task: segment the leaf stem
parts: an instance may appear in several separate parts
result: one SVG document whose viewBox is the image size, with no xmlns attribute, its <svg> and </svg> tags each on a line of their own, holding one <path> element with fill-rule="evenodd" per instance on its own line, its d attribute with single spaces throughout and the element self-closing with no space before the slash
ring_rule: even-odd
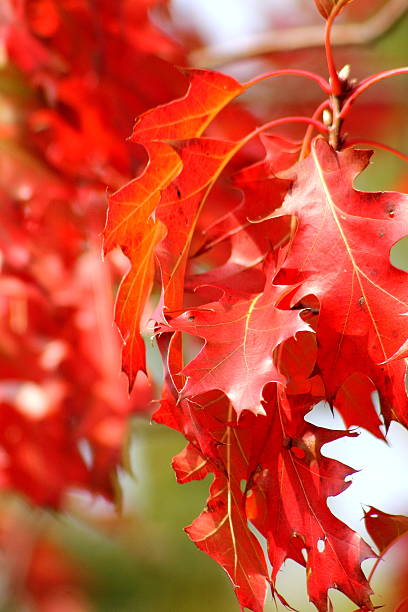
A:
<svg viewBox="0 0 408 612">
<path fill-rule="evenodd" d="M 374 147 L 382 149 L 388 152 L 393 154 L 408 163 L 408 156 L 396 149 L 388 145 L 378 142 L 374 140 L 360 139 L 355 139 L 346 141 L 343 148 L 348 148 L 352 147 L 356 145 L 365 145 Z"/>
<path fill-rule="evenodd" d="M 344 104 L 340 114 L 341 119 L 345 117 L 349 111 L 351 106 L 356 99 L 365 91 L 373 85 L 381 81 L 390 77 L 395 76 L 402 74 L 408 74 L 408 67 L 402 67 L 396 69 L 388 70 L 377 74 L 367 78 L 361 81 L 357 87 L 353 91 L 347 99 Z"/>
<path fill-rule="evenodd" d="M 277 70 L 264 73 L 258 76 L 243 84 L 244 88 L 246 89 L 258 83 L 267 79 L 282 76 L 290 75 L 295 76 L 299 76 L 304 77 L 316 82 L 320 87 L 326 94 L 331 94 L 331 88 L 329 83 L 322 77 L 312 72 L 306 70 L 298 69 L 284 69 L 280 70 Z"/>
<path fill-rule="evenodd" d="M 303 139 L 302 144 L 301 150 L 299 156 L 299 161 L 305 158 L 310 152 L 310 142 L 314 132 L 315 126 L 309 123 Z M 316 109 L 311 118 L 317 120 L 323 111 L 327 108 L 331 108 L 332 104 L 330 100 L 324 100 Z"/>
<path fill-rule="evenodd" d="M 240 148 L 250 140 L 261 133 L 271 128 L 275 127 L 289 123 L 297 123 L 308 124 L 313 126 L 324 133 L 328 133 L 328 127 L 321 122 L 313 118 L 304 116 L 289 116 L 270 121 L 260 126 L 254 130 L 243 139 L 240 143 Z"/>
</svg>

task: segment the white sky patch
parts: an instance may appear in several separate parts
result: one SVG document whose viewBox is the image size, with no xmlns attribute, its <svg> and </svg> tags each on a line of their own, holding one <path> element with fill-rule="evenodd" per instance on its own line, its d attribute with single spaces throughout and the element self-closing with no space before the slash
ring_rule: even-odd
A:
<svg viewBox="0 0 408 612">
<path fill-rule="evenodd" d="M 356 438 L 345 437 L 325 445 L 322 449 L 324 455 L 338 460 L 358 471 L 351 478 L 352 483 L 347 490 L 338 496 L 329 498 L 328 504 L 333 513 L 359 533 L 366 539 L 370 541 L 362 520 L 363 512 L 363 507 L 370 505 L 393 514 L 408 514 L 408 482 L 405 476 L 408 464 L 408 431 L 399 424 L 392 422 L 387 436 L 387 443 L 383 441 L 362 429 L 355 429 L 359 434 Z M 317 425 L 334 429 L 345 429 L 342 420 L 336 410 L 333 417 L 329 408 L 321 404 L 309 414 L 307 420 Z"/>
<path fill-rule="evenodd" d="M 191 26 L 199 32 L 207 44 L 215 45 L 227 43 L 228 41 L 246 37 L 272 27 L 274 13 L 279 15 L 279 19 L 289 26 L 292 19 L 300 0 L 285 0 L 285 4 L 278 0 L 219 0 L 172 0 L 171 9 L 174 21 L 183 26 Z"/>
</svg>

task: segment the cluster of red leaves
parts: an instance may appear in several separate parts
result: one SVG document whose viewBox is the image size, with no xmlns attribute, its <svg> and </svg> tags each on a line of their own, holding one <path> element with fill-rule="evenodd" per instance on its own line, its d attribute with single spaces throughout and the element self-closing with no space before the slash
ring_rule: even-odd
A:
<svg viewBox="0 0 408 612">
<path fill-rule="evenodd" d="M 177 95 L 184 78 L 157 55 L 176 61 L 181 51 L 151 25 L 147 11 L 156 2 L 110 1 L 6 0 L 0 6 L 0 44 L 9 61 L 0 74 L 0 151 L 1 263 L 0 292 L 0 488 L 18 493 L 40 506 L 60 508 L 70 490 L 75 489 L 117 500 L 116 469 L 121 462 L 130 414 L 148 409 L 151 389 L 143 376 L 129 401 L 125 378 L 120 376 L 120 342 L 112 321 L 113 303 L 112 290 L 124 268 L 113 259 L 101 262 L 101 235 L 105 216 L 106 187 L 115 188 L 130 177 L 145 156 L 125 141 L 135 114 Z M 0 525 L 0 555 L 9 575 L 9 591 L 20 604 L 39 611 L 88 610 L 88 604 L 82 600 L 82 578 L 62 548 L 51 541 L 40 524 L 29 523 L 3 500 Z"/>
<path fill-rule="evenodd" d="M 89 577 L 75 565 L 74 559 L 69 557 L 53 531 L 42 519 L 38 512 L 28 513 L 16 504 L 8 504 L 3 502 L 0 517 L 0 558 L 3 566 L 2 585 L 2 605 L 10 609 L 29 609 L 38 612 L 87 612 L 92 609 L 83 594 L 84 588 Z"/>
<path fill-rule="evenodd" d="M 148 406 L 149 388 L 143 376 L 129 402 L 125 382 L 120 376 L 119 341 L 112 325 L 112 285 L 123 271 L 113 260 L 102 264 L 100 239 L 105 213 L 106 187 L 115 188 L 130 178 L 145 154 L 125 141 L 135 114 L 177 95 L 184 78 L 157 55 L 176 61 L 180 58 L 180 50 L 151 24 L 147 13 L 156 2 L 111 1 L 5 0 L 0 9 L 2 41 L 10 62 L 1 75 L 7 94 L 2 103 L 2 131 L 0 195 L 2 211 L 0 301 L 1 316 L 0 343 L 1 380 L 0 487 L 24 493 L 32 502 L 59 508 L 67 490 L 76 487 L 113 499 L 115 468 L 120 462 L 129 413 Z"/>
<path fill-rule="evenodd" d="M 408 197 L 398 193 L 363 193 L 353 188 L 353 181 L 368 165 L 372 152 L 352 149 L 334 150 L 322 136 L 312 139 L 309 152 L 296 143 L 267 133 L 260 138 L 265 153 L 254 163 L 243 165 L 242 149 L 251 160 L 250 141 L 273 126 L 274 121 L 237 139 L 226 139 L 216 118 L 223 108 L 249 87 L 227 76 L 205 70 L 188 70 L 190 84 L 185 96 L 140 115 L 130 140 L 145 147 L 149 160 L 137 178 L 111 196 L 105 236 L 105 250 L 120 246 L 132 264 L 121 285 L 117 299 L 116 320 L 124 338 L 123 366 L 132 385 L 138 371 L 146 369 L 144 347 L 140 331 L 154 282 L 160 276 L 161 293 L 152 317 L 165 372 L 162 402 L 153 419 L 183 433 L 189 444 L 173 461 L 179 483 L 214 475 L 206 508 L 186 530 L 192 540 L 223 567 L 232 581 L 240 606 L 261 612 L 269 583 L 276 597 L 275 578 L 285 560 L 291 558 L 306 567 L 308 595 L 319 611 L 331 609 L 327 591 L 333 587 L 343 592 L 363 610 L 372 610 L 371 589 L 361 569 L 361 561 L 374 554 L 365 542 L 329 512 L 326 499 L 346 490 L 352 469 L 321 454 L 323 444 L 354 433 L 322 429 L 304 420 L 308 412 L 322 399 L 339 410 L 347 426 L 361 426 L 381 438 L 380 422 L 371 396 L 377 388 L 386 427 L 392 419 L 407 425 L 407 397 L 404 386 L 408 302 L 406 274 L 390 265 L 390 248 L 408 232 Z M 265 537 L 272 571 L 270 576 L 262 548 L 251 524 Z M 323 8 L 337 3 L 320 2 Z"/>
<path fill-rule="evenodd" d="M 173 460 L 179 482 L 214 476 L 206 508 L 187 530 L 196 545 L 216 559 L 229 574 L 241 606 L 261 612 L 268 584 L 274 586 L 276 575 L 287 557 L 306 566 L 309 596 L 320 611 L 328 609 L 328 588 L 339 588 L 363 609 L 371 609 L 369 586 L 361 570 L 361 561 L 372 553 L 360 537 L 330 514 L 325 499 L 346 489 L 351 469 L 322 455 L 323 444 L 353 433 L 323 430 L 303 418 L 319 400 L 325 400 L 340 411 L 347 425 L 361 425 L 381 438 L 380 422 L 370 397 L 377 388 L 386 425 L 393 419 L 407 423 L 404 365 L 406 330 L 404 273 L 389 266 L 389 248 L 406 233 L 406 198 L 399 194 L 364 194 L 353 190 L 352 181 L 368 164 L 370 155 L 364 151 L 334 151 L 323 138 L 314 139 L 308 156 L 293 142 L 266 133 L 256 142 L 255 120 L 236 108 L 228 115 L 224 108 L 248 88 L 229 77 L 208 71 L 179 71 L 162 60 L 183 62 L 181 49 L 151 26 L 147 11 L 159 1 L 7 0 L 0 7 L 1 31 L 11 62 L 23 72 L 31 91 L 30 101 L 20 99 L 13 122 L 0 125 L 8 146 L 0 151 L 2 204 L 0 304 L 1 487 L 21 491 L 36 503 L 59 507 L 67 488 L 78 487 L 112 498 L 112 471 L 119 461 L 126 415 L 147 401 L 147 389 L 139 389 L 131 404 L 117 375 L 116 338 L 110 324 L 110 286 L 118 271 L 100 263 L 95 235 L 101 230 L 106 185 L 113 190 L 139 171 L 139 176 L 111 197 L 105 240 L 106 252 L 120 246 L 132 264 L 119 289 L 115 317 L 124 340 L 123 365 L 133 387 L 138 371 L 147 371 L 140 329 L 155 281 L 161 281 L 161 296 L 153 315 L 165 372 L 163 399 L 154 419 L 183 433 L 188 447 Z M 317 0 L 321 14 L 328 18 L 342 1 Z M 269 575 L 264 553 L 250 523 L 266 538 L 272 571 Z M 125 142 L 133 115 L 141 113 L 130 143 Z M 42 583 L 34 570 L 32 592 Z M 67 569 L 67 583 L 76 582 Z"/>
</svg>

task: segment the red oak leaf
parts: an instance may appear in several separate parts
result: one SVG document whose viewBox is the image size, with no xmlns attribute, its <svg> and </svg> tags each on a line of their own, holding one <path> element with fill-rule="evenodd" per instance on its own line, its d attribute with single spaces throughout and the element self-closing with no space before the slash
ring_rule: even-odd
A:
<svg viewBox="0 0 408 612">
<path fill-rule="evenodd" d="M 298 159 L 300 151 L 298 143 L 292 141 L 273 134 L 260 134 L 260 140 L 266 153 L 262 160 L 244 168 L 234 175 L 235 183 L 243 187 L 248 183 L 258 182 L 273 178 L 279 177 L 282 172 L 293 166 Z M 287 178 L 283 178 L 280 180 L 287 180 Z"/>
<path fill-rule="evenodd" d="M 389 254 L 392 245 L 405 235 L 408 228 L 408 196 L 397 193 L 363 193 L 352 188 L 352 181 L 368 164 L 371 152 L 352 150 L 337 153 L 320 137 L 313 144 L 312 155 L 296 168 L 296 180 L 279 213 L 296 215 L 299 226 L 284 265 L 294 282 L 303 281 L 302 289 L 317 296 L 321 304 L 320 324 L 329 325 L 343 334 L 362 336 L 368 333 L 368 353 L 379 363 L 389 360 L 407 339 L 408 319 L 403 316 L 408 308 L 408 291 L 405 272 L 390 265 Z"/>
<path fill-rule="evenodd" d="M 218 392 L 198 397 L 194 403 L 184 399 L 175 406 L 174 402 L 164 401 L 153 417 L 156 422 L 164 423 L 182 431 L 190 441 L 189 445 L 173 459 L 172 463 L 179 484 L 205 478 L 209 474 L 215 474 L 205 509 L 186 530 L 189 536 L 203 552 L 207 553 L 223 567 L 231 579 L 238 599 L 242 607 L 248 607 L 255 612 L 262 612 L 268 584 L 268 573 L 262 548 L 249 527 L 245 511 L 244 498 L 241 488 L 241 482 L 247 478 L 248 458 L 248 449 L 252 443 L 251 430 L 247 425 L 243 426 L 243 418 L 238 426 L 234 418 L 233 408 L 223 395 Z"/>
<path fill-rule="evenodd" d="M 239 602 L 253 610 L 262 610 L 266 574 L 262 553 L 247 524 L 249 519 L 267 539 L 270 559 L 273 566 L 273 582 L 285 558 L 291 558 L 307 567 L 309 597 L 321 611 L 327 610 L 327 590 L 332 587 L 340 589 L 357 603 L 372 609 L 369 598 L 370 590 L 360 568 L 361 561 L 372 553 L 359 536 L 333 516 L 322 500 L 345 491 L 349 483 L 344 480 L 353 470 L 321 454 L 320 449 L 326 443 L 348 434 L 316 427 L 304 421 L 303 415 L 313 403 L 313 398 L 302 397 L 289 403 L 281 390 L 277 400 L 273 389 L 270 385 L 267 391 L 266 416 L 245 413 L 237 423 L 224 397 L 214 394 L 196 397 L 189 415 L 180 405 L 167 408 L 162 406 L 155 420 L 168 423 L 177 414 L 197 426 L 189 433 L 190 445 L 172 461 L 178 481 L 182 483 L 204 478 L 209 472 L 215 475 L 206 508 L 186 531 L 198 547 L 222 565 L 234 583 Z M 210 453 L 203 443 L 204 436 L 210 436 L 212 444 Z M 306 550 L 307 560 L 303 557 L 302 548 Z"/>
<path fill-rule="evenodd" d="M 365 525 L 369 534 L 373 539 L 381 554 L 396 540 L 401 536 L 408 531 L 408 517 L 403 515 L 392 515 L 381 511 L 371 506 L 364 514 Z"/>
<path fill-rule="evenodd" d="M 284 282 L 302 282 L 301 291 L 316 295 L 320 303 L 320 313 L 317 331 L 318 342 L 330 356 L 325 378 L 336 377 L 343 368 L 360 367 L 358 358 L 348 362 L 346 357 L 348 338 L 360 346 L 360 355 L 363 351 L 374 366 L 378 375 L 374 376 L 366 369 L 361 372 L 371 375 L 375 383 L 381 386 L 376 377 L 395 379 L 395 365 L 386 361 L 394 356 L 405 342 L 408 334 L 407 317 L 403 316 L 408 309 L 408 293 L 406 273 L 393 267 L 389 259 L 389 253 L 393 244 L 406 234 L 408 227 L 408 196 L 396 193 L 363 193 L 352 188 L 352 181 L 367 165 L 370 155 L 367 151 L 346 150 L 337 154 L 322 138 L 313 142 L 311 156 L 292 170 L 296 179 L 278 214 L 294 214 L 298 220 L 298 227 L 285 263 Z M 396 416 L 405 419 L 404 410 L 393 407 Z M 343 374 L 343 382 L 353 372 Z"/>
<path fill-rule="evenodd" d="M 278 209 L 291 185 L 291 181 L 275 178 L 267 178 L 263 180 L 240 180 L 235 176 L 234 185 L 239 186 L 243 193 L 242 202 L 230 212 L 222 217 L 209 228 L 205 228 L 205 240 L 198 254 L 207 252 L 223 243 L 229 243 L 230 253 L 227 261 L 222 265 L 202 274 L 189 276 L 189 286 L 195 288 L 201 285 L 220 285 L 236 292 L 243 291 L 251 293 L 260 291 L 259 283 L 264 283 L 264 278 L 261 272 L 260 267 L 266 256 L 272 249 L 277 251 L 289 240 L 291 219 L 289 216 L 253 224 L 253 219 L 264 218 L 273 206 Z"/>
<path fill-rule="evenodd" d="M 362 426 L 376 436 L 382 439 L 384 437 L 380 429 L 381 421 L 375 409 L 373 399 L 373 394 L 375 391 L 375 384 L 367 377 L 362 375 L 358 372 L 355 372 L 347 378 L 339 389 L 334 401 L 334 405 L 340 413 L 345 423 L 346 427 L 357 426 Z"/>
<path fill-rule="evenodd" d="M 189 275 L 189 287 L 195 287 L 206 284 L 221 286 L 237 292 L 259 292 L 259 283 L 264 281 L 260 272 L 260 265 L 269 251 L 279 252 L 288 242 L 291 234 L 291 217 L 282 217 L 260 221 L 266 218 L 272 209 L 279 209 L 292 183 L 288 178 L 278 178 L 278 173 L 286 169 L 296 161 L 299 151 L 298 145 L 284 139 L 267 134 L 261 134 L 260 139 L 266 152 L 264 160 L 241 170 L 231 176 L 233 187 L 239 188 L 242 193 L 242 202 L 203 230 L 203 243 L 195 256 L 207 253 L 223 243 L 229 243 L 230 255 L 225 264 L 200 275 Z"/>
<path fill-rule="evenodd" d="M 169 321 L 167 329 L 187 333 L 204 339 L 206 343 L 198 355 L 181 372 L 188 378 L 182 392 L 183 397 L 198 395 L 214 389 L 222 390 L 231 401 L 238 415 L 244 410 L 249 410 L 255 413 L 264 413 L 261 404 L 263 386 L 268 382 L 285 380 L 274 363 L 273 352 L 280 343 L 302 331 L 309 331 L 311 327 L 302 320 L 298 311 L 281 310 L 276 306 L 288 291 L 288 287 L 280 287 L 272 284 L 269 272 L 264 291 L 248 299 L 225 292 L 219 301 L 206 304 L 196 310 L 192 309 Z"/>
<path fill-rule="evenodd" d="M 170 311 L 182 308 L 184 300 L 184 277 L 193 233 L 201 210 L 215 181 L 233 154 L 237 145 L 233 142 L 202 138 L 188 140 L 173 146 L 179 154 L 183 169 L 180 174 L 162 194 L 161 200 L 157 210 L 157 217 L 163 222 L 167 229 L 167 235 L 158 248 L 157 252 L 160 265 L 163 288 L 163 309 Z"/>
<path fill-rule="evenodd" d="M 165 235 L 165 228 L 160 219 L 166 224 L 169 235 L 161 250 L 161 258 L 163 279 L 168 289 L 164 304 L 170 308 L 179 308 L 183 300 L 182 284 L 184 277 L 186 259 L 200 205 L 205 199 L 208 190 L 232 154 L 234 143 L 224 143 L 216 141 L 193 142 L 179 145 L 181 158 L 165 141 L 198 137 L 221 108 L 242 91 L 241 85 L 232 78 L 208 71 L 189 71 L 191 78 L 189 89 L 184 97 L 147 112 L 137 120 L 132 136 L 132 140 L 143 144 L 149 154 L 149 161 L 141 175 L 111 197 L 105 233 L 105 252 L 119 245 L 130 260 L 131 269 L 121 286 L 116 305 L 116 320 L 125 342 L 123 361 L 123 367 L 129 378 L 129 384 L 131 389 L 137 372 L 145 369 L 144 345 L 140 333 L 140 321 L 153 281 L 156 246 Z M 166 188 L 182 169 L 184 160 L 201 170 L 199 174 L 183 173 L 177 182 Z M 156 210 L 156 220 L 151 217 Z"/>
<path fill-rule="evenodd" d="M 331 514 L 324 500 L 345 490 L 349 484 L 343 479 L 354 470 L 320 454 L 323 444 L 342 437 L 346 433 L 316 427 L 306 422 L 303 417 L 310 406 L 307 396 L 289 400 L 282 389 L 278 389 L 277 397 L 269 388 L 265 417 L 259 415 L 253 431 L 254 442 L 250 463 L 253 475 L 247 486 L 248 491 L 247 510 L 249 518 L 267 539 L 269 556 L 273 567 L 272 578 L 274 579 L 286 558 L 291 558 L 306 566 L 309 597 L 319 611 L 326 612 L 328 604 L 327 595 L 328 588 L 337 588 L 359 605 L 371 606 L 369 596 L 371 591 L 360 567 L 362 561 L 373 553 L 358 535 Z"/>
<path fill-rule="evenodd" d="M 319 335 L 319 348 L 317 362 L 325 384 L 327 400 L 338 406 L 343 418 L 348 425 L 354 425 L 364 427 L 378 437 L 383 437 L 378 428 L 380 422 L 373 402 L 372 395 L 374 388 L 378 391 L 382 414 L 387 428 L 392 419 L 399 421 L 406 425 L 408 417 L 408 398 L 406 393 L 405 380 L 406 365 L 403 359 L 394 360 L 381 364 L 376 363 L 367 353 L 367 336 L 341 335 L 332 328 L 328 328 Z M 336 352 L 332 351 L 335 346 Z"/>
<path fill-rule="evenodd" d="M 137 119 L 132 136 L 133 142 L 164 141 L 179 140 L 199 137 L 221 109 L 242 92 L 243 88 L 238 81 L 226 75 L 208 70 L 201 70 L 185 69 L 184 71 L 190 78 L 190 83 L 187 93 L 181 98 L 148 111 Z"/>
<path fill-rule="evenodd" d="M 149 147 L 150 161 L 140 176 L 111 196 L 105 232 L 105 253 L 119 245 L 131 262 L 131 268 L 121 285 L 117 298 L 115 312 L 115 319 L 124 340 L 123 359 L 123 368 L 129 378 L 129 385 L 131 389 L 139 369 L 145 371 L 145 350 L 143 341 L 140 335 L 140 320 L 152 287 L 154 272 L 154 247 L 164 236 L 165 228 L 159 221 L 155 221 L 151 216 L 160 200 L 161 190 L 180 172 L 181 162 L 175 151 L 166 144 L 152 143 Z"/>
<path fill-rule="evenodd" d="M 207 501 L 206 509 L 201 514 L 186 530 L 190 538 L 198 547 L 216 560 L 225 570 L 233 583 L 237 597 L 242 607 L 247 607 L 256 612 L 262 612 L 267 590 L 267 572 L 262 550 L 260 545 L 248 526 L 244 505 L 239 498 L 243 497 L 239 486 L 239 482 L 222 474 L 218 474 L 210 488 L 210 496 Z"/>
<path fill-rule="evenodd" d="M 191 444 L 172 461 L 179 482 L 187 482 L 194 479 L 202 479 L 209 473 L 214 473 L 214 480 L 210 488 L 210 494 L 205 509 L 186 530 L 192 541 L 204 552 L 211 556 L 224 568 L 233 584 L 239 602 L 242 608 L 247 607 L 256 612 L 262 612 L 268 584 L 268 573 L 263 552 L 258 540 L 250 530 L 246 516 L 244 498 L 241 488 L 241 481 L 247 479 L 248 460 L 244 450 L 251 442 L 251 432 L 249 428 L 238 429 L 233 422 L 233 409 L 223 396 L 218 395 L 218 400 L 203 402 L 197 412 L 201 412 L 202 422 L 217 440 L 219 460 L 217 465 L 207 460 L 204 454 Z"/>
</svg>

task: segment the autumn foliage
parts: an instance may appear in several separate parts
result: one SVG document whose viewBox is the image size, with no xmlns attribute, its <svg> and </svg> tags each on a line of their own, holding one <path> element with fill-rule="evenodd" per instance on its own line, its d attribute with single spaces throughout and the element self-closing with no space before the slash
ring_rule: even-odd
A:
<svg viewBox="0 0 408 612">
<path fill-rule="evenodd" d="M 337 431 L 315 426 L 304 419 L 319 401 L 339 411 L 347 427 L 360 426 L 381 439 L 392 420 L 408 426 L 408 405 L 405 383 L 408 332 L 406 273 L 390 264 L 390 249 L 408 233 L 408 196 L 395 192 L 365 193 L 352 186 L 374 154 L 346 136 L 343 126 L 361 93 L 382 79 L 408 72 L 404 67 L 354 82 L 347 68 L 336 70 L 330 42 L 330 28 L 348 1 L 314 0 L 326 23 L 326 55 L 330 80 L 301 69 L 274 71 L 242 83 L 225 74 L 205 69 L 173 67 L 184 60 L 182 49 L 158 31 L 148 19 L 149 2 L 122 1 L 120 22 L 113 2 L 101 2 L 97 12 L 87 2 L 13 1 L 9 3 L 5 33 L 10 56 L 33 88 L 30 104 L 23 101 L 9 137 L 14 149 L 3 158 L 6 171 L 1 183 L 5 220 L 0 235 L 4 259 L 1 293 L 4 327 L 1 331 L 1 447 L 6 455 L 0 466 L 2 487 L 21 491 L 35 503 L 59 507 L 66 491 L 75 486 L 113 499 L 112 470 L 119 464 L 128 413 L 148 408 L 147 365 L 144 335 L 148 327 L 162 356 L 164 380 L 160 404 L 152 419 L 182 433 L 188 446 L 172 462 L 179 483 L 213 477 L 205 509 L 186 530 L 191 540 L 226 569 L 241 608 L 262 612 L 268 588 L 280 602 L 290 605 L 276 589 L 275 578 L 287 558 L 305 566 L 309 598 L 320 612 L 333 609 L 327 591 L 338 588 L 362 610 L 373 610 L 370 585 L 361 568 L 362 560 L 376 555 L 361 537 L 331 513 L 326 500 L 346 490 L 351 469 L 320 451 L 327 442 L 356 435 L 352 429 Z M 314 114 L 273 118 L 261 125 L 235 100 L 262 81 L 284 74 L 313 81 L 321 89 L 322 99 Z M 367 528 L 381 551 L 408 527 L 402 517 L 373 520 L 374 510 L 366 512 Z M 117 339 L 111 325 L 109 287 L 121 277 L 114 315 L 123 341 L 122 358 L 133 400 L 129 403 L 113 356 Z M 105 264 L 99 255 L 106 186 L 110 195 L 104 237 Z M 304 126 L 304 138 L 297 140 L 276 128 L 293 124 Z M 127 272 L 111 255 L 119 247 L 130 262 Z M 42 397 L 32 410 L 24 399 L 33 387 Z M 75 51 L 70 42 L 78 29 L 85 35 Z M 102 313 L 96 322 L 90 314 L 95 299 Z M 24 363 L 30 362 L 32 387 L 28 387 Z M 93 457 L 91 464 L 81 451 L 85 442 Z M 378 391 L 381 419 L 372 399 Z M 260 536 L 266 540 L 270 572 Z M 128 125 L 138 115 L 129 141 Z M 401 156 L 385 144 L 373 143 Z"/>
</svg>

